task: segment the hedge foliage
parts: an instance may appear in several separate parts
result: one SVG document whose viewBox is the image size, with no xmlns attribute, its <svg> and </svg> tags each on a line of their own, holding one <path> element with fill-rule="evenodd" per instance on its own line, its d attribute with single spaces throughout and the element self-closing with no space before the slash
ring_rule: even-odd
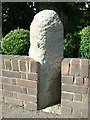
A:
<svg viewBox="0 0 90 120">
<path fill-rule="evenodd" d="M 80 47 L 79 52 L 79 56 L 83 58 L 87 58 L 90 59 L 90 26 L 86 26 L 88 27 L 85 27 L 81 30 L 79 34 L 81 37 Z"/>
<path fill-rule="evenodd" d="M 29 32 L 30 31 L 20 28 L 22 29 L 15 29 L 14 31 L 10 31 L 2 40 L 1 46 L 2 50 L 3 55 L 4 54 L 11 55 L 28 55 L 28 53 L 30 45 L 30 41 L 29 37 L 30 39 Z"/>
<path fill-rule="evenodd" d="M 75 34 L 69 33 L 68 32 L 65 36 L 64 41 L 64 57 L 67 58 L 73 58 L 73 57 L 77 58 L 78 56 L 80 44 L 80 35 L 79 37 L 78 32 L 73 33 Z"/>
<path fill-rule="evenodd" d="M 86 58 L 90 59 L 90 26 L 86 26 L 88 27 L 84 27 L 80 32 L 76 32 L 72 34 L 73 33 L 68 33 L 65 35 L 64 42 L 64 57 L 70 58 L 74 58 L 74 57 L 78 58 L 78 57 L 82 58 Z"/>
<path fill-rule="evenodd" d="M 75 32 L 73 35 L 72 33 L 68 33 L 65 35 L 64 42 L 64 57 L 71 58 L 75 57 L 88 58 L 90 59 L 90 26 L 88 26 L 84 28 L 78 33 L 79 32 Z M 14 31 L 10 31 L 2 40 L 1 44 L 2 52 L 3 54 L 12 55 L 28 55 L 30 44 L 30 40 L 29 31 L 24 29 L 15 29 Z"/>
</svg>

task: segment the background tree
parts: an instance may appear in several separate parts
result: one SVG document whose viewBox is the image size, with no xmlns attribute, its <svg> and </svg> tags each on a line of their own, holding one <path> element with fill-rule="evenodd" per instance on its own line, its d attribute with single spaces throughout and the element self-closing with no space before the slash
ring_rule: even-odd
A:
<svg viewBox="0 0 90 120">
<path fill-rule="evenodd" d="M 38 6 L 38 12 L 45 9 L 52 9 L 56 11 L 60 17 L 62 22 L 63 22 L 65 33 L 69 33 L 67 32 L 73 33 L 80 30 L 81 29 L 89 24 L 90 24 L 90 13 L 89 8 L 86 8 L 86 3 L 84 2 L 79 3 L 81 2 L 49 2 L 43 3 L 45 2 L 40 2 L 35 4 L 37 5 L 35 6 Z"/>
<path fill-rule="evenodd" d="M 34 15 L 35 15 L 33 2 L 3 2 L 2 5 L 2 30 L 3 36 L 4 36 L 12 30 L 17 29 L 15 28 L 20 28 L 29 29 L 31 21 L 32 21 Z"/>
<path fill-rule="evenodd" d="M 52 9 L 56 11 L 60 17 L 63 23 L 65 29 L 65 33 L 69 33 L 67 32 L 73 33 L 77 31 L 78 31 L 84 27 L 88 25 L 90 25 L 90 9 L 85 7 L 86 3 L 84 2 L 70 2 L 52 2 L 3 2 L 2 5 L 2 23 L 3 29 L 2 27 L 3 36 L 12 30 L 17 28 L 18 27 L 26 29 L 29 29 L 31 21 L 32 21 L 35 14 L 40 11 L 46 9 Z"/>
</svg>

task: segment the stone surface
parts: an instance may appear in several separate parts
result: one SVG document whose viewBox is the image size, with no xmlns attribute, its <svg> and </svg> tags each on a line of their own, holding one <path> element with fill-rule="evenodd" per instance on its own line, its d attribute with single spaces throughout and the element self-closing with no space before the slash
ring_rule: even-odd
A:
<svg viewBox="0 0 90 120">
<path fill-rule="evenodd" d="M 60 102 L 60 61 L 62 60 L 63 56 L 63 26 L 57 14 L 57 13 L 52 10 L 44 10 L 35 15 L 33 22 L 31 23 L 30 30 L 30 43 L 31 45 L 29 51 L 29 56 L 40 63 L 38 79 L 39 80 L 38 85 L 39 89 L 38 94 L 38 109 L 40 109 L 57 103 Z"/>
<path fill-rule="evenodd" d="M 44 10 L 35 15 L 33 22 L 31 23 L 30 30 L 30 42 L 31 44 L 29 54 L 30 57 L 33 58 L 38 61 L 42 64 L 46 63 L 46 62 L 51 60 L 56 59 L 57 55 L 58 57 L 62 57 L 63 55 L 63 27 L 61 21 L 59 19 L 58 15 L 52 10 Z"/>
</svg>

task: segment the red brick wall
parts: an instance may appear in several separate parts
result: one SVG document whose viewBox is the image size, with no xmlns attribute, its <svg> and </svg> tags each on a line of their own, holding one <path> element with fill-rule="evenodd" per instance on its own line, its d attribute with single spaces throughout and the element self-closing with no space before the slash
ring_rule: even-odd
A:
<svg viewBox="0 0 90 120">
<path fill-rule="evenodd" d="M 25 107 L 27 109 L 37 109 L 37 88 L 38 72 L 37 74 L 38 68 L 38 62 L 35 61 L 26 56 L 14 56 L 10 55 L 10 56 L 3 55 L 2 58 L 2 94 L 4 102 L 17 105 Z"/>
<path fill-rule="evenodd" d="M 87 59 L 71 58 L 66 58 L 62 61 L 61 66 L 61 80 L 62 86 L 61 90 L 62 88 L 61 103 L 61 109 L 62 113 L 64 113 L 70 116 L 75 117 L 84 117 L 88 118 L 88 110 L 89 106 L 88 104 L 90 101 L 89 97 L 90 91 L 90 77 L 89 73 L 90 67 L 90 61 Z"/>
<path fill-rule="evenodd" d="M 2 93 L 3 99 L 0 95 L 0 103 L 3 100 L 4 102 L 16 105 L 22 106 L 26 109 L 30 109 L 29 110 L 33 109 L 38 109 L 38 88 L 39 90 L 38 84 L 39 74 L 38 76 L 39 71 L 38 67 L 39 63 L 27 56 L 9 56 L 3 55 L 2 58 L 2 75 L 0 71 L 1 76 L 0 85 L 0 94 Z M 61 67 L 61 94 L 61 112 L 62 114 L 66 114 L 71 117 L 87 117 L 88 115 L 88 110 L 90 102 L 90 60 L 86 59 L 72 58 L 66 58 L 62 60 Z M 1 59 L 1 55 L 0 57 Z M 0 65 L 1 67 L 1 63 Z"/>
</svg>

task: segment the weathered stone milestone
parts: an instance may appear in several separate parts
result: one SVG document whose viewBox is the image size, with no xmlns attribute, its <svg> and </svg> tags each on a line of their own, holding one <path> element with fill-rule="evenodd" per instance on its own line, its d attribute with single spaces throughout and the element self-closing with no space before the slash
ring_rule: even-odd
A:
<svg viewBox="0 0 90 120">
<path fill-rule="evenodd" d="M 31 45 L 29 51 L 29 56 L 40 63 L 39 73 L 38 78 L 38 109 L 43 108 L 49 105 L 55 104 L 59 102 L 60 102 L 60 61 L 62 60 L 63 56 L 63 27 L 62 23 L 59 18 L 59 17 L 55 11 L 51 10 L 44 10 L 35 15 L 33 22 L 31 23 L 30 30 L 30 43 Z"/>
</svg>

